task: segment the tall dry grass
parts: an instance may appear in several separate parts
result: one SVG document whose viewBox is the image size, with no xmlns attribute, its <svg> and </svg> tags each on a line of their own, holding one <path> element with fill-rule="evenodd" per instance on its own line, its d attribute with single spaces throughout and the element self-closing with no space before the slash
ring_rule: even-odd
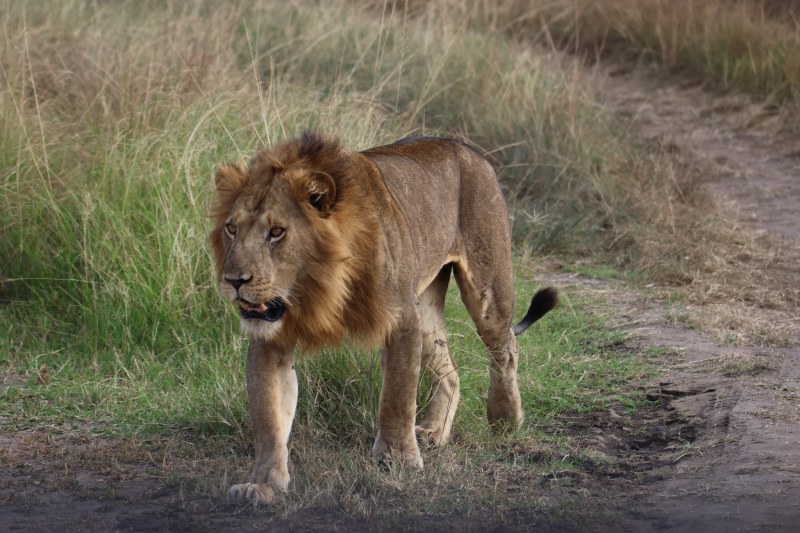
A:
<svg viewBox="0 0 800 533">
<path fill-rule="evenodd" d="M 519 18 L 524 2 L 511 2 L 515 10 L 502 16 L 512 30 L 522 36 L 533 27 L 566 49 L 599 56 L 618 56 L 631 57 L 662 65 L 670 71 L 700 77 L 713 89 L 745 91 L 774 106 L 789 104 L 796 112 L 800 98 L 800 27 L 796 3 L 752 0 L 579 0 L 565 2 L 543 3 L 538 7 L 527 10 L 528 16 Z"/>
<path fill-rule="evenodd" d="M 436 12 L 437 16 L 459 15 L 470 19 L 475 26 L 509 34 L 518 39 L 564 50 L 594 60 L 602 57 L 633 59 L 660 65 L 671 72 L 697 77 L 713 89 L 725 91 L 733 90 L 746 92 L 772 107 L 790 106 L 784 114 L 788 125 L 797 126 L 796 116 L 800 99 L 800 9 L 793 0 L 589 0 L 522 1 L 518 0 L 484 1 L 465 3 L 452 0 L 439 0 L 431 3 L 412 1 L 398 4 L 409 5 L 411 14 Z"/>
</svg>

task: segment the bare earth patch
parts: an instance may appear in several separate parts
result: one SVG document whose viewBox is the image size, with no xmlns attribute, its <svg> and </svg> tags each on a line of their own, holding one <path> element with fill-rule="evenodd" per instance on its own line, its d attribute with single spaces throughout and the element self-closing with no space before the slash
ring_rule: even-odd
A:
<svg viewBox="0 0 800 533">
<path fill-rule="evenodd" d="M 617 523 L 633 530 L 719 531 L 791 529 L 800 513 L 800 353 L 796 347 L 727 346 L 719 344 L 712 335 L 670 321 L 661 302 L 646 302 L 623 290 L 617 290 L 604 284 L 592 286 L 584 281 L 580 291 L 600 291 L 607 300 L 609 313 L 618 313 L 619 325 L 630 333 L 642 352 L 661 347 L 664 351 L 659 355 L 669 370 L 647 387 L 647 398 L 657 403 L 649 434 L 626 439 L 621 447 L 603 450 L 607 455 L 621 457 L 621 449 L 638 449 L 641 454 L 641 476 L 634 481 L 632 472 L 626 472 L 627 490 L 617 516 L 607 524 L 612 530 Z M 564 283 L 582 282 L 577 278 Z"/>
<path fill-rule="evenodd" d="M 706 185 L 721 201 L 730 201 L 743 219 L 772 238 L 774 254 L 791 258 L 779 268 L 767 265 L 764 290 L 773 294 L 759 302 L 710 303 L 693 309 L 703 317 L 696 323 L 714 335 L 687 328 L 681 320 L 666 325 L 661 309 L 641 309 L 641 304 L 624 302 L 614 307 L 627 309 L 633 320 L 630 330 L 650 346 L 678 347 L 680 352 L 651 394 L 676 416 L 692 422 L 699 432 L 670 463 L 652 472 L 656 479 L 634 501 L 643 514 L 632 522 L 638 528 L 716 531 L 779 529 L 793 529 L 800 514 L 800 355 L 798 348 L 798 291 L 800 287 L 800 264 L 797 260 L 800 243 L 800 178 L 797 164 L 800 147 L 797 135 L 782 130 L 777 110 L 750 104 L 744 96 L 714 97 L 704 92 L 698 83 L 671 84 L 641 70 L 607 78 L 606 92 L 612 107 L 632 118 L 635 130 L 642 136 L 703 163 Z M 728 335 L 720 323 L 738 323 L 756 333 L 741 339 L 731 327 Z"/>
<path fill-rule="evenodd" d="M 563 416 L 550 431 L 571 436 L 575 448 L 563 452 L 573 466 L 533 479 L 518 480 L 527 484 L 524 490 L 543 502 L 542 511 L 508 512 L 501 515 L 477 510 L 474 516 L 437 515 L 399 524 L 355 515 L 347 505 L 309 506 L 296 511 L 241 509 L 224 501 L 225 469 L 238 461 L 237 453 L 205 450 L 182 436 L 168 442 L 108 440 L 89 427 L 4 430 L 0 435 L 0 531 L 101 530 L 133 531 L 274 530 L 361 530 L 393 527 L 410 530 L 512 530 L 541 527 L 553 530 L 717 531 L 794 529 L 800 516 L 800 351 L 797 346 L 799 264 L 787 262 L 775 284 L 785 289 L 773 307 L 753 302 L 720 303 L 720 299 L 675 306 L 626 289 L 622 284 L 566 274 L 550 274 L 552 282 L 569 290 L 591 295 L 599 303 L 593 312 L 606 315 L 629 334 L 626 348 L 663 363 L 664 373 L 654 381 L 639 380 L 651 403 L 631 416 L 620 405 L 601 412 Z M 800 148 L 796 137 L 781 131 L 770 109 L 754 106 L 739 97 L 714 98 L 692 84 L 677 86 L 635 70 L 610 77 L 604 82 L 612 107 L 631 117 L 639 134 L 705 163 L 707 187 L 731 200 L 747 222 L 769 234 L 787 254 L 797 254 L 800 237 L 800 178 L 797 174 Z M 556 453 L 532 443 L 530 448 L 508 451 L 532 462 Z M 0 387 L 25 387 L 18 379 L 3 378 Z M 741 337 L 731 325 L 743 323 L 750 333 Z M 208 487 L 207 479 L 219 480 L 220 487 Z"/>
</svg>

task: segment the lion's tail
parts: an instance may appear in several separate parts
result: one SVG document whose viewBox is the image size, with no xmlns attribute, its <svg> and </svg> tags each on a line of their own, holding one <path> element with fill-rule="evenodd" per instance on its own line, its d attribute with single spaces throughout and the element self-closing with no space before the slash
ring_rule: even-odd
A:
<svg viewBox="0 0 800 533">
<path fill-rule="evenodd" d="M 513 333 L 517 336 L 523 333 L 529 327 L 557 305 L 558 301 L 558 295 L 556 289 L 552 287 L 547 287 L 536 292 L 532 299 L 530 306 L 524 318 L 517 324 L 512 327 Z"/>
</svg>

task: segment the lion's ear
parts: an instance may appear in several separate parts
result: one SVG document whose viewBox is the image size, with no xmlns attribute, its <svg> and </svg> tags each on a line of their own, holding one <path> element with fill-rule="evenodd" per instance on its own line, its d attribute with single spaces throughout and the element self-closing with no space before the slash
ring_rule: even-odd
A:
<svg viewBox="0 0 800 533">
<path fill-rule="evenodd" d="M 238 192 L 244 184 L 246 177 L 245 172 L 241 165 L 235 164 L 225 164 L 218 169 L 215 175 L 215 183 L 217 191 L 220 196 L 228 196 Z"/>
<path fill-rule="evenodd" d="M 313 207 L 322 213 L 329 213 L 333 208 L 336 195 L 336 188 L 334 180 L 329 174 L 319 171 L 309 175 L 308 186 L 308 201 Z"/>
</svg>

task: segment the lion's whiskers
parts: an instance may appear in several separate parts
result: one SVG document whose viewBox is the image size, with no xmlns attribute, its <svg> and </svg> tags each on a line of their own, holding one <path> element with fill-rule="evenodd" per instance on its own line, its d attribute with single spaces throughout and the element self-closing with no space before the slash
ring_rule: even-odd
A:
<svg viewBox="0 0 800 533">
<path fill-rule="evenodd" d="M 272 299 L 277 299 L 285 305 L 290 307 L 294 305 L 293 301 L 299 303 L 299 300 L 292 295 L 288 289 L 286 289 L 276 292 Z"/>
</svg>

